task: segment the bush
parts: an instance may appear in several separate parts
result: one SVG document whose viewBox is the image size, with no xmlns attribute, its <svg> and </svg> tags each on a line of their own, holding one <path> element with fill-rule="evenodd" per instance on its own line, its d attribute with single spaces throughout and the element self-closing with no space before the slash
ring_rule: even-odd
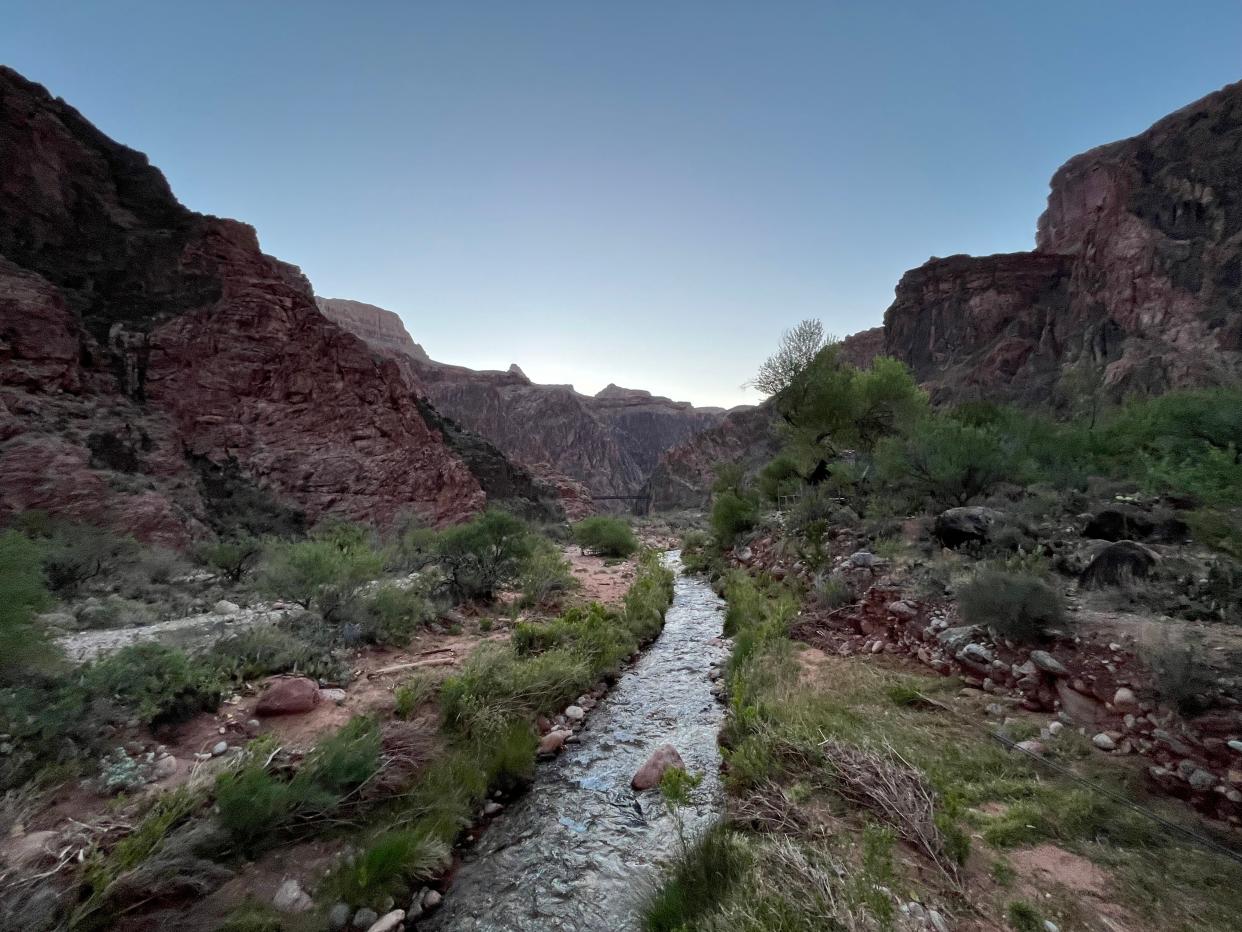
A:
<svg viewBox="0 0 1242 932">
<path fill-rule="evenodd" d="M 490 598 L 498 588 L 516 579 L 533 546 L 532 534 L 525 522 L 505 511 L 493 508 L 464 524 L 444 530 L 437 539 L 436 553 L 447 574 L 454 593 L 461 599 Z"/>
<path fill-rule="evenodd" d="M 272 596 L 292 601 L 308 609 L 314 604 L 321 604 L 327 616 L 343 605 L 363 584 L 380 574 L 384 559 L 363 540 L 335 525 L 327 538 L 293 542 L 271 541 L 266 545 L 259 577 L 259 587 Z"/>
<path fill-rule="evenodd" d="M 604 516 L 591 516 L 573 525 L 573 536 L 575 541 L 583 551 L 589 551 L 602 556 L 624 558 L 634 553 L 639 547 L 638 541 L 628 523 L 619 518 Z"/>
<path fill-rule="evenodd" d="M 398 646 L 407 645 L 417 630 L 434 620 L 436 612 L 429 600 L 415 588 L 389 585 L 379 587 L 368 593 L 362 604 L 361 611 L 351 612 L 351 618 L 358 627 L 358 636 L 365 642 L 379 645 Z"/>
<path fill-rule="evenodd" d="M 38 669 L 50 666 L 57 658 L 58 652 L 42 628 L 35 622 L 35 614 L 49 606 L 51 599 L 44 585 L 40 551 L 37 545 L 15 531 L 0 532 L 0 687 L 19 681 Z"/>
<path fill-rule="evenodd" d="M 1196 714 L 1206 709 L 1218 687 L 1204 646 L 1200 640 L 1186 632 L 1173 633 L 1166 631 L 1141 647 L 1140 656 L 1151 672 L 1149 684 L 1156 700 L 1176 709 L 1184 714 Z"/>
<path fill-rule="evenodd" d="M 757 502 L 751 497 L 734 491 L 727 490 L 717 495 L 713 504 L 710 520 L 713 533 L 720 545 L 726 548 L 733 546 L 739 536 L 755 527 L 758 521 L 759 511 Z"/>
<path fill-rule="evenodd" d="M 966 424 L 953 418 L 932 416 L 917 423 L 907 433 L 881 441 L 876 450 L 876 462 L 881 480 L 893 487 L 909 494 L 918 502 L 930 502 L 936 510 L 963 505 L 989 492 L 1002 481 L 1013 476 L 1014 465 L 997 436 L 991 430 Z"/>
<path fill-rule="evenodd" d="M 249 536 L 240 536 L 201 545 L 196 551 L 196 555 L 199 560 L 227 582 L 235 584 L 241 582 L 262 554 L 262 546 L 256 538 Z"/>
<path fill-rule="evenodd" d="M 50 522 L 48 536 L 40 540 L 44 552 L 43 564 L 48 584 L 53 591 L 68 595 L 75 593 L 83 583 L 95 578 L 117 574 L 138 555 L 141 549 L 134 539 L 95 526 L 54 520 Z"/>
<path fill-rule="evenodd" d="M 958 593 L 962 616 L 966 623 L 988 627 L 995 636 L 1031 644 L 1047 637 L 1051 630 L 1065 624 L 1065 610 L 1060 592 L 1042 578 L 1028 573 L 1011 571 L 989 567 L 982 570 L 970 581 L 961 587 Z"/>
<path fill-rule="evenodd" d="M 522 594 L 522 604 L 535 607 L 545 604 L 555 595 L 567 592 L 578 585 L 570 565 L 555 545 L 543 539 L 538 539 L 531 552 L 524 562 L 519 581 Z"/>
<path fill-rule="evenodd" d="M 383 832 L 372 841 L 352 865 L 342 868 L 330 883 L 335 895 L 352 906 L 378 905 L 387 897 L 396 897 L 407 893 L 414 883 L 432 878 L 449 858 L 449 849 L 444 842 L 424 832 L 405 830 Z"/>
<path fill-rule="evenodd" d="M 433 697 L 438 686 L 438 680 L 431 674 L 425 671 L 416 674 L 407 680 L 394 691 L 396 717 L 403 720 L 411 719 L 422 705 Z"/>
<path fill-rule="evenodd" d="M 342 663 L 334 653 L 325 631 L 309 632 L 304 624 L 301 634 L 291 630 L 296 622 L 287 627 L 283 624 L 256 625 L 216 641 L 203 657 L 203 662 L 230 683 L 251 682 L 267 676 L 284 673 L 295 673 L 316 679 L 337 680 L 345 674 Z"/>
<path fill-rule="evenodd" d="M 710 913 L 729 896 L 731 890 L 743 877 L 751 861 L 743 837 L 721 825 L 716 825 L 703 834 L 675 863 L 669 875 L 644 906 L 642 915 L 643 927 L 646 932 L 677 932 L 695 927 L 696 920 Z"/>
<path fill-rule="evenodd" d="M 802 480 L 795 458 L 786 454 L 780 454 L 774 458 L 760 470 L 756 477 L 756 485 L 764 500 L 776 505 L 782 496 L 794 493 L 802 487 Z"/>
<path fill-rule="evenodd" d="M 224 688 L 216 673 L 193 662 L 181 651 L 151 642 L 144 642 L 127 646 L 89 665 L 82 671 L 81 682 L 89 695 L 109 700 L 149 724 L 172 723 L 186 720 L 198 712 L 214 710 L 218 706 Z"/>
</svg>

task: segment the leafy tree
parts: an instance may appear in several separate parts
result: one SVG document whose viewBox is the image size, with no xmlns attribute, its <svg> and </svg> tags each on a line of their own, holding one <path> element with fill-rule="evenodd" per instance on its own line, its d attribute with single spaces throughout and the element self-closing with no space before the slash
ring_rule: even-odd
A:
<svg viewBox="0 0 1242 932">
<path fill-rule="evenodd" d="M 622 519 L 601 515 L 585 518 L 574 525 L 573 532 L 575 542 L 585 551 L 590 551 L 603 556 L 616 557 L 628 557 L 638 549 L 638 541 L 628 523 Z"/>
<path fill-rule="evenodd" d="M 275 541 L 267 545 L 259 577 L 260 588 L 274 596 L 290 600 L 308 609 L 318 603 L 327 615 L 343 604 L 365 583 L 379 575 L 383 567 L 383 557 L 358 535 L 349 534 L 333 535 L 327 538 L 293 542 Z"/>
<path fill-rule="evenodd" d="M 461 598 L 490 598 L 500 586 L 516 579 L 533 546 L 532 535 L 525 522 L 506 511 L 492 508 L 468 522 L 442 531 L 437 540 L 437 555 L 447 574 L 454 592 Z"/>
<path fill-rule="evenodd" d="M 39 546 L 16 531 L 0 532 L 0 685 L 8 685 L 20 679 L 28 672 L 55 659 L 56 651 L 44 631 L 34 620 L 35 614 L 49 606 L 51 599 L 45 587 L 41 565 L 41 552 Z"/>
<path fill-rule="evenodd" d="M 262 545 L 255 537 L 243 535 L 201 545 L 197 551 L 198 558 L 230 583 L 239 583 L 252 568 L 262 553 Z"/>
<path fill-rule="evenodd" d="M 822 323 L 818 320 L 806 319 L 791 329 L 783 332 L 778 349 L 762 363 L 757 373 L 745 386 L 754 388 L 766 395 L 777 395 L 791 386 L 825 348 L 835 343 L 834 339 L 825 335 Z"/>
<path fill-rule="evenodd" d="M 785 493 L 800 484 L 802 478 L 799 472 L 797 463 L 792 456 L 782 453 L 774 458 L 760 470 L 756 479 L 759 492 L 768 501 L 774 503 Z"/>
<path fill-rule="evenodd" d="M 876 461 L 880 479 L 940 508 L 966 504 L 977 497 L 985 494 L 1014 472 L 1012 460 L 995 433 L 985 428 L 972 426 L 951 418 L 933 416 L 921 421 L 902 435 L 884 439 L 876 449 Z"/>
</svg>

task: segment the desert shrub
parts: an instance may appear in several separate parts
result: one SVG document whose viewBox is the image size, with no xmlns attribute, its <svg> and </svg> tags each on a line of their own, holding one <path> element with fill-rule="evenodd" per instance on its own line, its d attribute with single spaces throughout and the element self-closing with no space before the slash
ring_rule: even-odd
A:
<svg viewBox="0 0 1242 932">
<path fill-rule="evenodd" d="M 515 580 L 533 547 L 532 535 L 526 523 L 508 512 L 492 508 L 468 522 L 442 531 L 438 537 L 436 547 L 437 556 L 447 575 L 454 594 L 463 599 L 490 598 L 498 588 Z"/>
<path fill-rule="evenodd" d="M 616 517 L 598 515 L 586 518 L 576 523 L 573 527 L 574 541 L 585 551 L 589 551 L 602 556 L 623 558 L 632 555 L 638 548 L 639 544 L 628 522 Z"/>
<path fill-rule="evenodd" d="M 259 540 L 251 536 L 243 535 L 200 545 L 196 550 L 197 559 L 227 582 L 235 584 L 241 582 L 257 562 L 263 549 Z"/>
<path fill-rule="evenodd" d="M 374 838 L 352 864 L 343 868 L 328 882 L 335 896 L 354 907 L 381 903 L 385 898 L 406 894 L 413 884 L 433 877 L 449 858 L 449 849 L 443 841 L 425 832 L 406 830 L 385 831 Z"/>
<path fill-rule="evenodd" d="M 193 662 L 184 652 L 151 642 L 145 642 L 127 646 L 87 666 L 81 673 L 81 684 L 89 695 L 110 701 L 149 724 L 184 721 L 199 712 L 216 709 L 223 691 L 222 684 L 215 672 Z"/>
<path fill-rule="evenodd" d="M 995 636 L 1028 643 L 1038 641 L 1065 623 L 1065 612 L 1061 593 L 1044 579 L 1032 574 L 987 566 L 960 588 L 958 594 L 963 619 L 968 623 L 988 627 Z"/>
<path fill-rule="evenodd" d="M 37 669 L 48 667 L 57 659 L 58 653 L 44 631 L 35 620 L 36 613 L 48 607 L 52 601 L 45 587 L 39 547 L 21 534 L 14 531 L 0 532 L 0 688 L 24 678 Z"/>
<path fill-rule="evenodd" d="M 92 597 L 75 606 L 73 612 L 78 626 L 84 629 L 107 629 L 134 626 L 142 626 L 152 623 L 155 619 L 153 612 L 143 603 L 115 595 L 107 595 L 101 599 Z"/>
<path fill-rule="evenodd" d="M 720 545 L 727 548 L 733 546 L 739 536 L 753 529 L 758 522 L 759 512 L 757 501 L 749 495 L 727 490 L 716 495 L 713 503 L 710 520 L 713 533 Z"/>
<path fill-rule="evenodd" d="M 756 487 L 763 498 L 770 503 L 777 504 L 781 497 L 795 493 L 803 486 L 802 477 L 798 470 L 798 464 L 794 458 L 786 454 L 779 454 L 761 469 L 756 476 Z"/>
<path fill-rule="evenodd" d="M 555 545 L 542 538 L 537 538 L 530 553 L 523 562 L 519 582 L 522 595 L 521 604 L 528 606 L 541 606 L 556 596 L 569 591 L 577 585 L 570 565 Z"/>
<path fill-rule="evenodd" d="M 815 577 L 813 584 L 813 595 L 817 604 L 825 609 L 832 610 L 851 603 L 857 598 L 852 585 L 843 577 L 838 574 L 820 574 Z"/>
<path fill-rule="evenodd" d="M 396 717 L 405 720 L 412 718 L 419 708 L 434 696 L 439 684 L 438 679 L 427 671 L 422 671 L 409 678 L 394 691 Z"/>
<path fill-rule="evenodd" d="M 350 613 L 350 621 L 357 626 L 358 638 L 367 643 L 398 646 L 407 644 L 418 629 L 433 621 L 436 616 L 435 607 L 417 588 L 388 585 L 378 587 L 367 593 L 358 609 Z"/>
<path fill-rule="evenodd" d="M 202 662 L 216 671 L 226 682 L 251 682 L 267 676 L 284 673 L 295 673 L 317 679 L 336 680 L 345 674 L 342 662 L 334 652 L 327 632 L 308 633 L 303 625 L 301 634 L 295 630 L 296 623 L 278 624 L 255 625 L 218 640 L 203 655 Z"/>
<path fill-rule="evenodd" d="M 48 585 L 56 593 L 71 595 L 89 580 L 119 574 L 120 570 L 135 559 L 141 548 L 133 538 L 91 525 L 52 520 L 48 535 L 39 539 L 43 552 L 43 565 Z"/>
<path fill-rule="evenodd" d="M 653 552 L 647 552 L 640 562 L 639 572 L 623 600 L 621 613 L 625 624 L 640 644 L 655 636 L 662 629 L 665 612 L 673 600 L 674 578 L 672 572 L 663 566 L 658 555 Z"/>
<path fill-rule="evenodd" d="M 216 780 L 216 811 L 220 823 L 244 849 L 252 853 L 273 841 L 274 833 L 289 826 L 294 819 L 305 820 L 330 814 L 379 770 L 381 738 L 376 720 L 364 715 L 351 720 L 338 732 L 319 742 L 306 757 L 292 779 L 288 780 L 266 768 L 269 747 L 259 746 L 251 749 L 247 760 L 239 768 L 222 773 Z"/>
<path fill-rule="evenodd" d="M 1193 714 L 1205 710 L 1218 687 L 1203 642 L 1188 632 L 1182 631 L 1177 632 L 1165 631 L 1141 645 L 1140 656 L 1151 672 L 1147 686 L 1157 701 L 1177 709 L 1184 714 Z"/>
<path fill-rule="evenodd" d="M 272 540 L 265 547 L 258 580 L 260 588 L 272 596 L 295 602 L 306 609 L 317 603 L 329 615 L 346 603 L 359 587 L 379 574 L 383 566 L 383 559 L 359 533 L 347 530 L 345 526 L 333 526 L 323 538 L 293 542 Z"/>
<path fill-rule="evenodd" d="M 1204 545 L 1242 561 L 1242 509 L 1225 510 L 1199 509 L 1187 514 L 1187 522 L 1195 539 Z"/>
<path fill-rule="evenodd" d="M 876 464 L 880 479 L 889 486 L 908 494 L 917 502 L 930 502 L 935 509 L 964 505 L 990 491 L 998 484 L 1013 475 L 1014 463 L 998 436 L 990 430 L 963 423 L 953 418 L 932 416 L 922 420 L 900 435 L 885 439 L 876 447 Z"/>
</svg>

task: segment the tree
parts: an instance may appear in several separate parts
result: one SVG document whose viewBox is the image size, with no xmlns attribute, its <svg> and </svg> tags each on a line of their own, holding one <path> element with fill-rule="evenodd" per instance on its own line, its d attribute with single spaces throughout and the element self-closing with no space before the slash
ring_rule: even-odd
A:
<svg viewBox="0 0 1242 932">
<path fill-rule="evenodd" d="M 308 609 L 315 603 L 319 603 L 327 615 L 342 605 L 365 583 L 379 575 L 383 567 L 383 558 L 366 543 L 357 540 L 341 538 L 292 542 L 273 542 L 268 545 L 259 577 L 260 588 L 274 596 L 290 600 Z"/>
<path fill-rule="evenodd" d="M 876 448 L 876 461 L 880 477 L 890 484 L 906 490 L 940 508 L 964 505 L 973 499 L 988 492 L 1015 471 L 1012 460 L 996 435 L 991 430 L 966 424 L 952 418 L 933 416 L 919 422 L 903 435 L 886 439 Z"/>
<path fill-rule="evenodd" d="M 762 363 L 757 374 L 744 386 L 754 388 L 766 395 L 775 395 L 787 389 L 812 363 L 823 350 L 836 341 L 825 335 L 822 323 L 818 320 L 806 319 L 791 329 L 783 332 L 778 349 Z"/>
<path fill-rule="evenodd" d="M 199 547 L 197 552 L 199 559 L 230 583 L 237 583 L 241 581 L 262 552 L 262 546 L 257 539 L 248 534 L 205 544 Z"/>
<path fill-rule="evenodd" d="M 492 508 L 467 523 L 449 528 L 440 533 L 437 543 L 437 553 L 455 592 L 460 598 L 490 598 L 501 585 L 515 580 L 533 546 L 531 533 L 525 522 L 506 511 Z"/>
</svg>

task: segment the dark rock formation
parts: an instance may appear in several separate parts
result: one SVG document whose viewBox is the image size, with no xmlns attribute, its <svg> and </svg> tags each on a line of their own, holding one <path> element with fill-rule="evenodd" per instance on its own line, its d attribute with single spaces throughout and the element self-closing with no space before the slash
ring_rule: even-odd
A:
<svg viewBox="0 0 1242 932">
<path fill-rule="evenodd" d="M 593 397 L 577 393 L 571 386 L 534 384 L 516 364 L 503 371 L 476 370 L 430 361 L 409 336 L 397 315 L 370 305 L 319 298 L 325 313 L 401 363 L 412 385 L 441 412 L 465 428 L 487 438 L 503 452 L 566 490 L 572 486 L 560 480 L 562 476 L 584 485 L 595 495 L 636 494 L 664 452 L 722 421 L 726 411 L 719 408 L 698 408 L 645 392 L 610 385 Z M 367 309 L 368 314 L 357 313 L 344 305 Z"/>
<path fill-rule="evenodd" d="M 728 463 L 739 463 L 749 472 L 759 468 L 779 451 L 780 443 L 776 429 L 777 414 L 769 403 L 757 407 L 736 409 L 730 412 L 719 425 L 703 432 L 663 456 L 647 481 L 643 491 L 650 497 L 652 509 L 665 510 L 688 508 L 704 508 L 708 503 L 717 465 Z"/>
<path fill-rule="evenodd" d="M 481 508 L 487 497 L 477 476 L 423 415 L 400 368 L 319 313 L 309 284 L 297 269 L 263 254 L 250 226 L 189 211 L 176 201 L 163 177 L 142 155 L 108 139 L 65 103 L 6 67 L 0 69 L 0 362 L 0 516 L 35 507 L 133 532 L 144 539 L 178 545 L 208 529 L 202 477 L 228 472 L 233 488 L 289 503 L 311 520 L 324 513 L 382 522 L 410 510 L 435 523 L 459 519 Z"/>
<path fill-rule="evenodd" d="M 1165 118 L 1140 135 L 1077 155 L 1055 173 L 1033 253 L 935 259 L 903 276 L 885 319 L 885 352 L 906 362 L 938 401 L 984 398 L 1037 404 L 1099 390 L 1112 396 L 1222 383 L 1242 376 L 1242 83 L 1229 86 Z"/>
</svg>

